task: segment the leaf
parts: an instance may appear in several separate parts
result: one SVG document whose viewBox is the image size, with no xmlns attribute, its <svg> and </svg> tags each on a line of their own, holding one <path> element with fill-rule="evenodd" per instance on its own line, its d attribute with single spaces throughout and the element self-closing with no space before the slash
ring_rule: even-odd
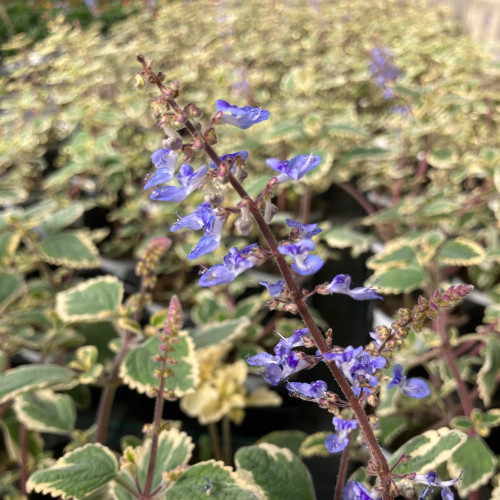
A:
<svg viewBox="0 0 500 500">
<path fill-rule="evenodd" d="M 362 161 L 376 157 L 380 157 L 390 155 L 391 151 L 387 149 L 377 147 L 367 148 L 362 147 L 358 147 L 350 150 L 342 154 L 341 158 L 341 162 L 344 163 L 357 160 Z"/>
<path fill-rule="evenodd" d="M 417 264 L 409 264 L 404 267 L 395 267 L 383 270 L 379 272 L 375 272 L 370 278 L 370 283 L 376 282 L 377 292 L 384 294 L 391 294 L 408 293 L 423 286 L 427 280 L 427 276 L 425 270 Z"/>
<path fill-rule="evenodd" d="M 500 368 L 500 340 L 496 334 L 489 334 L 484 337 L 485 346 L 482 352 L 484 357 L 484 361 L 477 375 L 477 383 L 479 391 L 479 395 L 487 408 L 491 405 L 491 398 L 495 392 L 497 383 L 496 381 Z"/>
<path fill-rule="evenodd" d="M 482 246 L 474 241 L 463 238 L 457 238 L 447 242 L 443 246 L 438 252 L 437 257 L 438 262 L 442 264 L 454 266 L 469 266 L 481 263 L 485 258 L 485 252 Z"/>
<path fill-rule="evenodd" d="M 386 445 L 390 443 L 396 437 L 405 430 L 408 424 L 407 420 L 405 417 L 397 415 L 389 415 L 383 416 L 378 418 L 379 426 L 379 432 L 377 435 L 377 439 L 381 441 L 382 444 Z"/>
<path fill-rule="evenodd" d="M 44 494 L 49 494 L 55 497 L 60 496 L 64 499 L 71 497 L 80 499 L 96 490 L 107 483 L 115 477 L 118 471 L 117 461 L 113 453 L 106 447 L 99 444 L 88 444 L 63 456 L 53 466 L 46 469 L 37 471 L 31 475 L 26 484 L 28 491 L 34 491 Z"/>
<path fill-rule="evenodd" d="M 159 380 L 152 375 L 159 365 L 153 361 L 152 357 L 161 352 L 159 349 L 160 341 L 157 337 L 153 337 L 128 352 L 120 369 L 120 376 L 129 387 L 141 393 L 145 393 L 159 386 Z M 194 343 L 185 330 L 179 333 L 179 341 L 173 346 L 174 350 L 168 356 L 177 359 L 178 363 L 167 366 L 175 373 L 165 379 L 165 389 L 174 391 L 175 395 L 179 397 L 194 390 L 198 386 L 199 372 L 198 361 L 194 352 Z"/>
<path fill-rule="evenodd" d="M 330 248 L 337 248 L 341 249 L 346 248 L 351 248 L 351 254 L 355 257 L 359 256 L 360 254 L 369 250 L 371 242 L 371 238 L 348 228 L 333 228 L 322 234 L 322 237 L 326 242 Z"/>
<path fill-rule="evenodd" d="M 281 431 L 274 431 L 265 435 L 258 440 L 256 444 L 269 443 L 282 448 L 287 448 L 295 454 L 295 455 L 300 456 L 300 449 L 302 444 L 307 437 L 305 432 L 298 430 L 285 430 Z"/>
<path fill-rule="evenodd" d="M 308 470 L 304 464 L 288 448 L 280 448 L 270 443 L 263 443 L 257 446 L 242 447 L 235 453 L 235 461 L 239 474 L 243 469 L 246 478 L 252 478 L 253 482 L 265 493 L 267 498 L 274 499 L 315 500 L 315 495 L 312 480 Z"/>
<path fill-rule="evenodd" d="M 168 500 L 205 500 L 211 497 L 223 500 L 260 500 L 263 498 L 257 495 L 253 492 L 254 488 L 232 471 L 232 469 L 219 461 L 210 460 L 205 462 L 200 462 L 192 466 L 177 479 L 174 484 L 167 492 L 167 496 Z M 208 487 L 210 490 L 210 496 L 206 492 Z"/>
<path fill-rule="evenodd" d="M 198 349 L 222 342 L 230 342 L 244 334 L 244 330 L 249 326 L 250 321 L 246 316 L 238 318 L 198 327 L 193 329 L 189 329 L 189 333 L 194 342 L 196 349 Z"/>
<path fill-rule="evenodd" d="M 70 388 L 77 384 L 76 376 L 73 371 L 63 366 L 46 364 L 44 365 L 25 365 L 8 370 L 0 375 L 0 403 L 3 403 L 21 394 L 29 391 L 51 387 L 54 389 Z"/>
<path fill-rule="evenodd" d="M 167 431 L 162 432 L 159 436 L 157 454 L 154 473 L 152 483 L 152 490 L 155 490 L 160 484 L 162 480 L 162 473 L 187 464 L 191 458 L 194 445 L 191 438 L 184 432 L 172 428 Z M 144 487 L 146 480 L 151 452 L 151 439 L 148 438 L 143 446 L 136 448 L 137 458 L 137 477 L 141 486 Z"/>
<path fill-rule="evenodd" d="M 116 278 L 112 276 L 104 276 L 85 281 L 72 288 L 57 294 L 56 299 L 56 312 L 63 321 L 70 322 L 89 321 L 93 322 L 113 317 L 117 312 L 123 297 L 123 284 Z"/>
<path fill-rule="evenodd" d="M 16 274 L 0 273 L 0 310 L 4 309 L 8 305 L 15 300 L 22 294 L 25 289 L 25 285 L 22 277 Z"/>
<path fill-rule="evenodd" d="M 497 460 L 494 454 L 481 437 L 476 436 L 470 437 L 455 451 L 447 462 L 448 471 L 452 477 L 458 477 L 463 470 L 461 479 L 455 486 L 462 498 L 465 498 L 470 492 L 475 491 L 481 486 L 486 484 L 496 471 Z"/>
<path fill-rule="evenodd" d="M 18 420 L 31 430 L 56 434 L 66 434 L 71 432 L 74 428 L 76 417 L 76 413 L 73 401 L 71 397 L 65 394 L 57 394 L 51 390 L 47 389 L 43 390 L 30 392 L 23 394 L 15 398 L 13 406 L 17 416 Z"/>
<path fill-rule="evenodd" d="M 83 204 L 79 203 L 73 203 L 68 206 L 55 211 L 44 220 L 41 225 L 42 229 L 47 233 L 55 233 L 68 226 L 80 218 L 84 212 Z"/>
<path fill-rule="evenodd" d="M 87 235 L 81 232 L 73 232 L 67 231 L 45 237 L 38 246 L 42 259 L 51 264 L 65 266 L 74 269 L 81 269 L 94 268 L 99 266 L 100 262 L 98 249 Z"/>
<path fill-rule="evenodd" d="M 358 126 L 349 124 L 339 123 L 331 123 L 326 125 L 324 130 L 330 135 L 334 137 L 357 137 L 362 138 L 369 137 L 369 133 L 364 129 Z"/>
<path fill-rule="evenodd" d="M 412 472 L 425 473 L 435 469 L 441 464 L 449 460 L 452 455 L 468 438 L 468 435 L 458 430 L 454 430 L 444 427 L 437 430 L 431 430 L 427 431 L 422 434 L 411 439 L 394 452 L 389 462 L 389 467 L 394 466 L 402 454 L 408 454 L 412 458 L 406 463 L 399 463 L 394 471 L 399 474 L 404 474 Z"/>
<path fill-rule="evenodd" d="M 300 448 L 300 455 L 305 458 L 309 458 L 315 456 L 319 456 L 326 457 L 330 455 L 325 445 L 325 439 L 332 433 L 329 431 L 324 431 L 311 434 L 305 439 Z"/>
<path fill-rule="evenodd" d="M 7 267 L 11 262 L 13 256 L 18 248 L 21 237 L 20 232 L 14 231 L 9 230 L 0 235 L 0 264 Z"/>
<path fill-rule="evenodd" d="M 386 246 L 383 251 L 374 255 L 367 260 L 367 265 L 370 269 L 379 270 L 384 270 L 393 267 L 397 267 L 416 260 L 416 251 L 406 242 L 395 242 Z"/>
</svg>

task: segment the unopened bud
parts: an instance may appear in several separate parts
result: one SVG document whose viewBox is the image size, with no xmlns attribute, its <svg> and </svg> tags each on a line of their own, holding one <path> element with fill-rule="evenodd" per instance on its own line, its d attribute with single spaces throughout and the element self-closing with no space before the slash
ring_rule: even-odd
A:
<svg viewBox="0 0 500 500">
<path fill-rule="evenodd" d="M 298 314 L 298 308 L 296 304 L 294 303 L 288 303 L 284 305 L 283 310 L 287 312 L 289 312 L 293 314 Z"/>
<path fill-rule="evenodd" d="M 237 231 L 243 235 L 246 236 L 249 234 L 252 228 L 252 222 L 251 220 L 246 218 L 241 217 L 235 221 L 234 225 Z"/>
<path fill-rule="evenodd" d="M 145 83 L 145 79 L 143 75 L 139 73 L 137 73 L 135 77 L 134 83 L 134 87 L 140 89 L 144 87 L 146 82 Z"/>
</svg>

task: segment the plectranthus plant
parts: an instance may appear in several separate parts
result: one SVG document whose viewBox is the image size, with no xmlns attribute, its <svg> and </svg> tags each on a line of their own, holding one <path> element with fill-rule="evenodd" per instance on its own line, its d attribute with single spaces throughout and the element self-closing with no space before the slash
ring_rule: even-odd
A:
<svg viewBox="0 0 500 500">
<path fill-rule="evenodd" d="M 181 107 L 177 101 L 180 91 L 180 82 L 165 83 L 165 75 L 154 71 L 149 60 L 138 55 L 142 68 L 136 79 L 141 87 L 146 81 L 158 87 L 160 95 L 153 100 L 152 106 L 166 137 L 159 149 L 151 155 L 156 169 L 145 185 L 151 200 L 173 204 L 172 211 L 183 212 L 177 204 L 196 191 L 204 193 L 204 201 L 190 214 L 182 215 L 170 231 L 185 230 L 204 231 L 199 241 L 189 255 L 189 259 L 201 259 L 218 248 L 229 220 L 236 214 L 235 228 L 241 235 L 250 235 L 255 227 L 260 231 L 262 244 L 252 240 L 239 247 L 232 247 L 220 263 L 207 267 L 200 265 L 199 286 L 207 288 L 230 284 L 248 270 L 273 261 L 283 278 L 276 282 L 260 281 L 269 293 L 268 307 L 300 316 L 304 325 L 287 338 L 276 332 L 277 342 L 272 353 L 262 352 L 247 358 L 247 363 L 259 370 L 265 381 L 274 386 L 285 383 L 290 395 L 317 405 L 333 415 L 332 430 L 325 439 L 324 446 L 329 453 L 342 453 L 339 476 L 335 485 L 335 499 L 391 499 L 401 495 L 426 499 L 439 488 L 443 499 L 453 499 L 452 487 L 460 478 L 460 473 L 450 479 L 442 479 L 420 461 L 412 462 L 411 454 L 397 452 L 389 460 L 376 438 L 376 419 L 372 418 L 372 408 L 378 405 L 380 391 L 401 391 L 404 396 L 419 400 L 429 396 L 431 389 L 425 380 L 405 375 L 401 364 L 390 365 L 393 354 L 403 348 L 410 331 L 419 332 L 426 318 L 434 320 L 443 312 L 455 305 L 471 292 L 473 286 L 459 285 L 435 291 L 430 299 L 421 298 L 413 308 L 401 308 L 391 327 L 377 328 L 367 346 L 337 346 L 331 329 L 324 332 L 316 325 L 307 303 L 314 294 L 327 295 L 344 294 L 357 301 L 383 300 L 374 286 L 352 286 L 350 275 L 340 274 L 308 291 L 302 287 L 301 277 L 315 274 L 325 263 L 316 252 L 315 236 L 322 230 L 316 224 L 287 220 L 290 230 L 287 240 L 277 241 L 269 225 L 278 211 L 272 200 L 281 184 L 296 183 L 321 163 L 321 157 L 313 153 L 294 155 L 287 159 L 269 158 L 266 163 L 272 170 L 268 183 L 258 195 L 250 196 L 244 186 L 248 172 L 246 151 L 220 154 L 212 148 L 217 141 L 216 127 L 231 126 L 248 129 L 271 117 L 263 108 L 233 105 L 221 99 L 216 102 L 214 113 L 204 127 L 198 120 L 202 113 L 193 102 Z M 349 452 L 354 436 L 367 448 L 370 457 L 364 467 L 365 476 L 374 480 L 364 482 L 346 479 Z M 390 64 L 390 55 L 380 50 L 372 54 L 372 73 L 387 94 L 386 80 L 396 80 L 398 73 Z M 320 363 L 327 364 L 332 380 L 320 380 L 310 383 L 290 381 L 290 377 L 305 369 L 312 369 Z M 228 194 L 231 188 L 239 197 L 239 201 L 231 207 Z M 205 493 L 211 495 L 215 482 L 209 477 Z M 336 392 L 331 388 L 336 385 L 341 389 Z M 196 162 L 202 163 L 199 167 L 191 166 Z"/>
</svg>

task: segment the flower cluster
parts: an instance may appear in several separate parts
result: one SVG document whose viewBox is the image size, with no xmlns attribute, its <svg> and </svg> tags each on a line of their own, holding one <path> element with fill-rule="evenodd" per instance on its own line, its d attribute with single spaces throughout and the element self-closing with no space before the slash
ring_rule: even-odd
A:
<svg viewBox="0 0 500 500">
<path fill-rule="evenodd" d="M 369 68 L 370 73 L 374 79 L 377 86 L 383 88 L 383 94 L 386 100 L 392 99 L 395 95 L 388 85 L 395 82 L 402 74 L 401 70 L 392 62 L 393 57 L 391 52 L 385 48 L 376 47 L 371 52 L 371 61 Z"/>
<path fill-rule="evenodd" d="M 306 327 L 295 331 L 291 337 L 287 338 L 282 338 L 274 348 L 275 355 L 263 352 L 247 358 L 247 362 L 252 366 L 259 366 L 265 369 L 262 373 L 265 380 L 272 385 L 276 385 L 293 374 L 303 369 L 311 367 L 317 362 L 314 357 L 308 356 L 303 353 L 293 351 L 293 348 L 306 345 L 304 342 L 303 337 L 309 333 Z"/>
</svg>

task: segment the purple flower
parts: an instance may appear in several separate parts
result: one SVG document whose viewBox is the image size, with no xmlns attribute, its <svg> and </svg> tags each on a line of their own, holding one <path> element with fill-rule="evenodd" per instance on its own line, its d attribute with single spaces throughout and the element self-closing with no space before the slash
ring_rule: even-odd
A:
<svg viewBox="0 0 500 500">
<path fill-rule="evenodd" d="M 294 221 L 290 219 L 286 219 L 287 226 L 292 228 L 292 233 L 297 234 L 297 238 L 302 239 L 309 239 L 316 235 L 322 231 L 323 229 L 317 228 L 317 224 L 302 224 L 298 222 Z"/>
<path fill-rule="evenodd" d="M 259 366 L 264 368 L 265 370 L 262 374 L 265 380 L 272 385 L 276 385 L 281 381 L 293 374 L 301 370 L 310 366 L 310 362 L 300 355 L 292 350 L 295 347 L 303 346 L 304 344 L 302 337 L 308 333 L 308 328 L 297 330 L 290 338 L 282 338 L 274 348 L 275 355 L 274 356 L 266 352 L 261 353 L 247 358 L 247 362 L 252 366 Z"/>
<path fill-rule="evenodd" d="M 269 293 L 272 298 L 278 297 L 281 293 L 285 282 L 285 280 L 279 280 L 276 284 L 272 284 L 266 281 L 262 281 L 258 283 L 266 287 Z"/>
<path fill-rule="evenodd" d="M 210 223 L 205 230 L 205 235 L 201 238 L 196 247 L 192 250 L 188 256 L 188 259 L 193 260 L 216 250 L 220 243 L 222 235 L 222 231 L 226 218 L 216 215 L 210 222 Z"/>
<path fill-rule="evenodd" d="M 290 255 L 293 261 L 292 267 L 297 274 L 304 275 L 308 275 L 313 274 L 321 268 L 323 264 L 323 260 L 319 257 L 315 255 L 309 255 L 309 251 L 314 250 L 315 244 L 309 239 L 305 239 L 293 244 L 283 245 L 278 247 L 278 251 L 283 255 Z"/>
<path fill-rule="evenodd" d="M 371 62 L 369 68 L 370 73 L 374 78 L 375 84 L 383 89 L 383 93 L 386 100 L 391 100 L 394 96 L 394 94 L 387 84 L 394 82 L 400 77 L 402 73 L 400 69 L 396 67 L 392 61 L 393 57 L 391 52 L 388 49 L 376 47 L 371 52 Z"/>
<path fill-rule="evenodd" d="M 351 385 L 354 392 L 358 397 L 362 389 L 367 386 L 376 387 L 378 380 L 375 373 L 386 365 L 386 359 L 381 356 L 373 358 L 364 351 L 362 347 L 355 348 L 349 346 L 342 352 L 330 352 L 323 355 L 324 359 L 334 361 L 341 370 Z"/>
<path fill-rule="evenodd" d="M 351 283 L 351 279 L 350 275 L 344 274 L 336 275 L 331 283 L 324 288 L 329 294 L 336 293 L 345 294 L 356 300 L 370 300 L 375 299 L 384 300 L 381 296 L 377 294 L 373 288 L 365 287 L 357 287 L 351 290 L 350 287 Z"/>
<path fill-rule="evenodd" d="M 181 202 L 204 182 L 209 168 L 205 165 L 201 167 L 199 171 L 195 172 L 191 166 L 187 164 L 182 164 L 176 177 L 181 187 L 178 187 L 169 185 L 153 190 L 150 196 L 152 200 L 177 202 Z"/>
<path fill-rule="evenodd" d="M 322 397 L 324 397 L 327 389 L 327 383 L 319 379 L 318 381 L 310 383 L 291 382 L 287 382 L 286 387 L 290 394 L 296 393 L 300 395 L 301 397 L 316 400 Z"/>
<path fill-rule="evenodd" d="M 341 451 L 348 445 L 349 441 L 349 435 L 350 431 L 356 429 L 358 424 L 357 420 L 353 420 L 347 421 L 337 417 L 333 417 L 333 423 L 336 429 L 336 433 L 331 434 L 327 437 L 325 441 L 325 445 L 327 449 L 330 453 L 336 453 Z"/>
<path fill-rule="evenodd" d="M 239 252 L 235 246 L 230 250 L 227 256 L 223 257 L 224 264 L 218 264 L 205 271 L 199 279 L 199 285 L 206 287 L 231 283 L 237 276 L 255 265 L 256 259 L 251 254 L 251 249 L 257 245 L 252 243 Z"/>
<path fill-rule="evenodd" d="M 310 155 L 299 155 L 288 161 L 288 160 L 282 162 L 277 159 L 271 159 L 265 160 L 268 166 L 280 173 L 280 174 L 277 178 L 277 184 L 292 180 L 298 181 L 301 178 L 308 172 L 320 164 L 321 160 L 321 157 L 311 153 Z"/>
<path fill-rule="evenodd" d="M 143 188 L 146 189 L 162 184 L 168 183 L 173 177 L 175 170 L 178 154 L 168 149 L 158 149 L 151 157 L 152 162 L 157 168 L 156 172 L 147 182 Z"/>
<path fill-rule="evenodd" d="M 430 395 L 430 390 L 427 384 L 424 380 L 417 378 L 408 378 L 403 373 L 403 367 L 398 363 L 393 370 L 393 378 L 387 387 L 390 388 L 397 386 L 402 388 L 404 394 L 416 399 L 420 399 Z"/>
<path fill-rule="evenodd" d="M 202 229 L 209 226 L 214 217 L 214 211 L 209 203 L 205 202 L 197 207 L 192 213 L 182 218 L 175 223 L 170 229 L 173 232 L 184 228 L 193 230 L 197 230 Z"/>
<path fill-rule="evenodd" d="M 253 108 L 249 106 L 237 107 L 230 104 L 223 100 L 216 100 L 216 109 L 223 113 L 222 118 L 222 123 L 228 123 L 242 129 L 246 129 L 257 123 L 269 119 L 269 111 L 259 108 Z"/>
<path fill-rule="evenodd" d="M 234 159 L 239 156 L 240 157 L 245 161 L 247 160 L 249 155 L 247 151 L 239 151 L 239 152 L 227 154 L 220 157 L 220 160 L 223 161 L 229 158 Z M 212 161 L 210 161 L 210 167 L 213 168 L 217 168 L 217 165 Z"/>
<path fill-rule="evenodd" d="M 344 488 L 342 498 L 344 500 L 375 500 L 375 498 L 371 496 L 367 488 L 363 484 L 353 480 L 349 481 Z"/>
<path fill-rule="evenodd" d="M 443 500 L 453 500 L 454 496 L 449 487 L 453 485 L 459 481 L 462 473 L 460 475 L 458 478 L 446 481 L 441 480 L 436 472 L 431 471 L 427 474 L 415 474 L 410 478 L 415 482 L 421 484 L 426 484 L 426 486 L 420 495 L 418 500 L 424 500 L 432 493 L 435 486 L 442 487 L 441 496 Z"/>
</svg>

